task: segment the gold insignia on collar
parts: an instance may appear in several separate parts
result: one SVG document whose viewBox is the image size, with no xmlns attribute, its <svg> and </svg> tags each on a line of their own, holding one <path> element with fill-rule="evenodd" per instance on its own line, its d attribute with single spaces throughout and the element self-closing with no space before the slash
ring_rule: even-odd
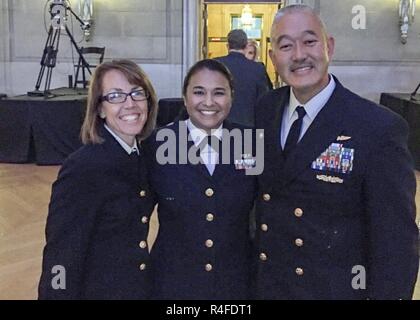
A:
<svg viewBox="0 0 420 320">
<path fill-rule="evenodd" d="M 351 139 L 351 137 L 349 136 L 338 136 L 337 139 L 337 141 L 346 141 Z"/>
</svg>

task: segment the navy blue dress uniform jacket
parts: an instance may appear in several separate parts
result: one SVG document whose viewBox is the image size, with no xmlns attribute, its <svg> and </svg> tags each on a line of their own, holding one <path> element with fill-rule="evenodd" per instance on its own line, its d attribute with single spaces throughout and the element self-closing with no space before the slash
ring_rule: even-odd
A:
<svg viewBox="0 0 420 320">
<path fill-rule="evenodd" d="M 131 158 L 109 132 L 103 128 L 101 136 L 105 139 L 105 143 L 85 145 L 66 159 L 59 173 L 57 181 L 53 184 L 46 229 L 46 245 L 44 250 L 42 272 L 39 287 L 39 299 L 144 299 L 150 296 L 151 281 L 148 248 L 144 247 L 148 232 L 148 221 L 154 205 L 148 186 L 143 154 Z M 63 266 L 65 270 L 65 290 L 55 290 L 52 286 L 52 282 L 57 274 L 52 273 L 52 268 L 57 265 Z"/>
<path fill-rule="evenodd" d="M 254 258 L 257 262 L 256 285 L 257 298 L 265 299 L 411 299 L 418 269 L 418 231 L 415 224 L 415 204 L 414 199 L 416 186 L 411 157 L 407 148 L 408 128 L 404 120 L 394 113 L 360 97 L 346 89 L 336 80 L 336 88 L 326 105 L 320 112 L 292 153 L 284 160 L 280 140 L 280 126 L 284 109 L 289 100 L 290 87 L 284 87 L 271 92 L 261 99 L 257 121 L 257 128 L 265 128 L 265 169 L 259 180 L 259 193 L 257 203 L 257 249 Z M 353 150 L 353 167 L 337 172 L 322 167 L 322 155 L 331 146 L 330 151 L 340 145 L 347 154 L 340 154 L 349 161 Z M 363 267 L 366 273 L 364 278 Z"/>
<path fill-rule="evenodd" d="M 245 170 L 235 170 L 233 155 L 231 153 L 231 164 L 217 164 L 211 177 L 204 164 L 158 164 L 156 158 L 151 159 L 150 178 L 151 187 L 157 193 L 158 203 L 159 233 L 151 251 L 151 256 L 154 269 L 154 281 L 155 287 L 153 298 L 158 299 L 245 299 L 249 297 L 249 279 L 251 252 L 249 229 L 250 212 L 253 206 L 256 193 L 256 176 L 245 175 Z M 156 141 L 156 137 L 152 136 L 147 140 L 148 155 L 155 155 L 164 142 Z M 179 121 L 159 130 L 172 130 L 177 141 L 176 149 L 178 160 L 180 134 Z M 225 121 L 224 128 L 233 130 L 234 126 Z M 193 141 L 188 141 L 188 151 L 193 145 Z"/>
<path fill-rule="evenodd" d="M 234 93 L 232 107 L 228 119 L 232 122 L 247 126 L 254 127 L 255 123 L 255 109 L 259 98 L 268 91 L 268 86 L 265 68 L 263 64 L 247 59 L 244 54 L 237 52 L 231 52 L 226 56 L 214 58 L 225 65 L 233 75 L 233 85 Z"/>
</svg>

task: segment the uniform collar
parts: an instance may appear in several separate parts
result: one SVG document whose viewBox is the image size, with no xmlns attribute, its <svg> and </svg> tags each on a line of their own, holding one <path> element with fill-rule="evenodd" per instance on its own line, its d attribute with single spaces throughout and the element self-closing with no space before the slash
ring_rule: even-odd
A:
<svg viewBox="0 0 420 320">
<path fill-rule="evenodd" d="M 194 142 L 195 146 L 198 146 L 204 138 L 205 138 L 209 135 L 203 130 L 198 128 L 192 123 L 190 119 L 186 119 L 188 120 L 185 120 L 190 135 L 193 142 Z M 222 124 L 216 129 L 212 129 L 210 134 L 216 137 L 220 140 L 222 139 L 222 134 L 223 124 Z"/>
<path fill-rule="evenodd" d="M 136 139 L 134 139 L 134 143 L 131 147 L 124 141 L 115 133 L 114 133 L 112 129 L 110 128 L 104 123 L 104 126 L 107 131 L 114 137 L 121 146 L 129 155 L 133 152 L 136 152 L 138 156 L 139 154 L 139 150 Z"/>
<path fill-rule="evenodd" d="M 290 92 L 289 105 L 287 111 L 287 119 L 290 121 L 294 112 L 298 106 L 302 106 L 305 108 L 306 114 L 312 122 L 316 116 L 324 106 L 330 98 L 336 86 L 335 79 L 331 76 L 329 76 L 329 82 L 327 86 L 320 92 L 311 99 L 305 104 L 300 103 L 295 96 L 292 88 L 290 88 Z"/>
</svg>

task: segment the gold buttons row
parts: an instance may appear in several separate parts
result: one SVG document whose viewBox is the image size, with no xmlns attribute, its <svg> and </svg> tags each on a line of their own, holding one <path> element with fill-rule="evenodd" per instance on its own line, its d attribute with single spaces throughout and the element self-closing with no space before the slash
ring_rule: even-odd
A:
<svg viewBox="0 0 420 320">
<path fill-rule="evenodd" d="M 205 190 L 205 195 L 208 197 L 212 197 L 214 194 L 214 190 L 211 188 L 209 188 Z"/>
<path fill-rule="evenodd" d="M 263 194 L 263 200 L 267 202 L 271 200 L 271 198 L 270 194 Z"/>
<path fill-rule="evenodd" d="M 304 241 L 302 239 L 298 238 L 296 239 L 295 240 L 295 245 L 299 247 L 302 247 L 304 243 Z"/>
<path fill-rule="evenodd" d="M 302 217 L 303 215 L 303 210 L 300 208 L 296 208 L 294 211 L 295 216 L 298 217 Z M 263 200 L 267 202 L 269 202 L 271 199 L 271 195 L 267 193 L 266 193 L 262 195 Z"/>
<path fill-rule="evenodd" d="M 298 267 L 298 268 L 295 269 L 295 273 L 299 276 L 300 276 L 304 275 L 304 271 L 303 268 Z"/>
<path fill-rule="evenodd" d="M 212 240 L 210 239 L 209 239 L 205 241 L 205 245 L 208 249 L 209 248 L 213 247 L 214 244 Z"/>
<path fill-rule="evenodd" d="M 297 217 L 299 217 L 299 218 L 303 216 L 303 210 L 300 208 L 296 208 L 294 211 L 294 215 Z"/>
<path fill-rule="evenodd" d="M 304 275 L 304 271 L 303 268 L 299 267 L 298 266 L 295 270 L 295 273 L 299 276 L 300 276 Z M 259 257 L 261 261 L 267 261 L 268 258 L 266 254 L 261 252 Z"/>
</svg>

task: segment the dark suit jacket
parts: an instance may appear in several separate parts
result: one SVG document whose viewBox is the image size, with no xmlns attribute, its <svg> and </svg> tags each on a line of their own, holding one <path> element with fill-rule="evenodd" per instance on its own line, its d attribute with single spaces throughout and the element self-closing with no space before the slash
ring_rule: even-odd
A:
<svg viewBox="0 0 420 320">
<path fill-rule="evenodd" d="M 407 148 L 408 125 L 396 114 L 347 90 L 336 79 L 337 85 L 331 97 L 309 128 L 296 148 L 285 161 L 280 144 L 280 126 L 284 109 L 289 100 L 289 86 L 269 92 L 261 101 L 257 118 L 257 128 L 265 128 L 265 170 L 259 178 L 259 193 L 257 203 L 257 251 L 254 256 L 257 263 L 257 297 L 263 299 L 411 299 L 418 269 L 418 230 L 415 223 L 415 203 L 414 199 L 416 186 L 411 157 Z M 345 173 L 312 168 L 314 162 L 332 143 L 341 144 L 343 148 L 355 150 L 352 170 Z M 358 266 L 363 266 L 366 271 L 366 289 L 353 290 L 352 284 L 363 284 L 363 275 Z M 262 232 L 259 227 L 262 223 L 268 225 L 268 232 Z"/>
<path fill-rule="evenodd" d="M 268 90 L 273 90 L 273 84 L 268 74 L 265 66 L 263 62 L 257 62 L 260 64 L 264 67 L 266 81 Z"/>
<path fill-rule="evenodd" d="M 157 299 L 247 299 L 249 294 L 250 249 L 249 216 L 256 193 L 256 178 L 245 174 L 245 170 L 235 170 L 233 155 L 231 153 L 231 164 L 217 164 L 214 173 L 210 176 L 204 164 L 173 164 L 159 165 L 155 158 L 151 159 L 151 185 L 157 194 L 158 202 L 159 232 L 151 253 L 155 273 L 154 277 L 155 289 L 153 297 Z M 176 140 L 177 160 L 179 153 L 180 130 L 178 122 L 157 131 L 167 130 L 174 133 Z M 148 142 L 148 154 L 153 156 L 164 142 L 158 142 L 153 135 Z M 233 129 L 233 126 L 225 122 L 224 128 Z M 206 271 L 206 264 L 212 265 L 212 270 Z M 193 145 L 193 141 L 188 141 L 188 151 Z M 213 195 L 205 195 L 209 189 L 213 191 Z M 212 240 L 211 246 L 207 248 L 208 240 Z M 187 144 L 186 137 L 182 142 Z"/>
<path fill-rule="evenodd" d="M 101 135 L 105 140 L 104 144 L 85 145 L 66 159 L 59 173 L 57 181 L 53 184 L 46 229 L 46 245 L 44 250 L 42 272 L 39 287 L 39 299 L 146 299 L 149 295 L 151 286 L 149 273 L 150 269 L 148 249 L 139 247 L 140 241 L 146 240 L 148 232 L 148 223 L 141 217 L 149 217 L 153 209 L 153 203 L 148 186 L 143 156 L 132 159 L 107 130 L 103 129 Z M 66 273 L 66 290 L 53 290 L 51 283 L 56 275 L 52 273 L 52 268 L 56 265 L 64 266 Z M 142 263 L 146 263 L 146 269 L 141 271 L 139 267 Z M 141 189 L 146 192 L 145 196 L 140 196 Z"/>
<path fill-rule="evenodd" d="M 253 127 L 255 124 L 255 109 L 258 98 L 268 91 L 265 67 L 260 63 L 255 62 L 247 59 L 244 54 L 236 52 L 230 52 L 227 56 L 215 58 L 215 59 L 221 62 L 229 69 L 233 76 L 234 84 L 234 95 L 232 107 L 228 119 L 232 122 Z"/>
</svg>

